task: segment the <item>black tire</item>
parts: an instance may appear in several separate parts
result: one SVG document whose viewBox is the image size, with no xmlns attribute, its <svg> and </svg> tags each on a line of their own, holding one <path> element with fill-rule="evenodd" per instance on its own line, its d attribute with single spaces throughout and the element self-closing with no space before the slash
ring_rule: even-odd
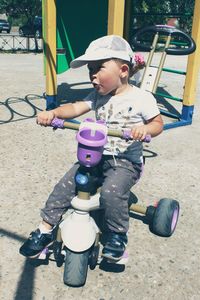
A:
<svg viewBox="0 0 200 300">
<path fill-rule="evenodd" d="M 84 285 L 86 281 L 87 276 L 88 266 L 89 257 L 90 249 L 80 253 L 81 252 L 73 252 L 68 249 L 66 249 L 66 253 L 64 271 L 63 280 L 66 285 L 74 287 L 79 287 Z"/>
<path fill-rule="evenodd" d="M 165 237 L 169 237 L 172 235 L 175 230 L 178 221 L 179 211 L 179 205 L 178 201 L 171 199 L 162 199 L 159 201 L 152 219 L 152 221 L 150 224 L 150 230 L 155 234 L 159 236 Z"/>
<path fill-rule="evenodd" d="M 99 244 L 97 245 L 92 247 L 90 252 L 89 259 L 89 266 L 91 270 L 94 270 L 97 265 L 99 256 L 100 249 L 100 245 Z"/>
</svg>

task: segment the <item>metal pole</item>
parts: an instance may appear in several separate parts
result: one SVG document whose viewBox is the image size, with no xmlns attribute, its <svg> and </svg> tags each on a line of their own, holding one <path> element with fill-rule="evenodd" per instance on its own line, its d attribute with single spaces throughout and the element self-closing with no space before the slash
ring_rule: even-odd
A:
<svg viewBox="0 0 200 300">
<path fill-rule="evenodd" d="M 125 4 L 125 0 L 109 0 L 108 11 L 108 31 L 107 29 L 108 35 L 109 35 L 113 34 L 123 36 L 124 26 L 124 16 Z"/>
<path fill-rule="evenodd" d="M 156 93 L 157 87 L 158 86 L 162 71 L 166 57 L 167 53 L 164 51 L 163 51 L 160 62 L 158 69 L 158 71 L 156 75 L 155 81 L 153 87 L 152 93 Z M 171 38 L 171 35 L 168 35 L 167 38 L 165 45 L 165 49 L 169 47 Z"/>
<path fill-rule="evenodd" d="M 193 19 L 192 34 L 193 39 L 196 43 L 196 50 L 193 54 L 189 55 L 186 74 L 185 84 L 185 88 L 183 97 L 183 101 L 182 118 L 185 120 L 192 122 L 192 117 L 195 99 L 196 97 L 197 86 L 198 76 L 200 68 L 200 14 L 200 1 L 196 0 L 195 3 Z"/>
<path fill-rule="evenodd" d="M 45 32 L 44 41 L 45 45 L 46 65 L 46 102 L 47 100 L 46 106 L 47 110 L 53 109 L 53 108 L 57 107 L 56 97 L 57 91 L 57 85 L 56 64 L 56 0 L 43 0 L 44 2 L 45 25 Z"/>
<path fill-rule="evenodd" d="M 136 204 L 132 204 L 129 208 L 129 210 L 140 213 L 145 215 L 147 210 L 147 207 Z"/>
</svg>

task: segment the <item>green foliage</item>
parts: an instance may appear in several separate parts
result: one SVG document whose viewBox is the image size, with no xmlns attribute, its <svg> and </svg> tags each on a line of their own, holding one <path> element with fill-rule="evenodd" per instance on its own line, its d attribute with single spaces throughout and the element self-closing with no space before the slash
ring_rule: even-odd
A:
<svg viewBox="0 0 200 300">
<path fill-rule="evenodd" d="M 195 0 L 182 0 L 177 1 L 171 0 L 166 1 L 162 0 L 132 0 L 132 16 L 133 14 L 132 24 L 134 29 L 150 25 L 162 24 L 166 24 L 169 19 L 173 17 L 177 18 L 179 28 L 188 33 L 191 33 L 192 23 L 192 18 L 194 7 Z"/>
<path fill-rule="evenodd" d="M 11 21 L 12 25 L 17 25 L 21 23 L 25 23 L 27 22 L 32 23 L 34 19 L 35 16 L 41 16 L 42 8 L 42 1 L 40 0 L 0 0 L 0 13 L 6 13 L 8 17 L 9 21 Z"/>
</svg>

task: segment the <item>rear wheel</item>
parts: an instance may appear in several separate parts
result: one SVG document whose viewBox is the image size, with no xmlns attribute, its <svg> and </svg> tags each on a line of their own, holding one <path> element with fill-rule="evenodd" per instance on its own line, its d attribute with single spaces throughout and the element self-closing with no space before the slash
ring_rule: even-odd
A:
<svg viewBox="0 0 200 300">
<path fill-rule="evenodd" d="M 179 203 L 175 200 L 171 199 L 168 199 L 164 198 L 166 199 L 161 199 L 158 203 L 150 225 L 150 230 L 155 234 L 160 236 L 167 237 L 171 236 L 175 230 L 178 221 L 179 213 Z"/>
<path fill-rule="evenodd" d="M 92 247 L 90 252 L 89 259 L 89 266 L 91 270 L 94 270 L 97 265 L 99 256 L 100 249 L 100 245 L 99 244 L 97 245 Z"/>
<path fill-rule="evenodd" d="M 82 286 L 85 284 L 87 276 L 88 266 L 89 257 L 90 249 L 80 253 L 81 252 L 72 252 L 71 250 L 67 249 L 66 250 L 65 265 L 64 269 L 64 273 L 63 280 L 66 285 L 75 287 Z"/>
</svg>

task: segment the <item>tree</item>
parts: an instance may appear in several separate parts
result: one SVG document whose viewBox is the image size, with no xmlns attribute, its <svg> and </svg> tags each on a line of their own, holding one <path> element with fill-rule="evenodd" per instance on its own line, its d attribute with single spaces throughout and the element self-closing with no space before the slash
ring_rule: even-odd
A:
<svg viewBox="0 0 200 300">
<path fill-rule="evenodd" d="M 177 1 L 171 0 L 166 1 L 150 0 L 132 0 L 133 27 L 137 28 L 150 25 L 162 24 L 166 24 L 170 17 L 176 17 L 179 23 L 179 28 L 188 33 L 191 33 L 192 21 L 192 16 L 194 8 L 194 4 L 195 0 L 181 0 Z"/>
<path fill-rule="evenodd" d="M 0 13 L 6 13 L 8 17 L 15 18 L 21 18 L 25 17 L 27 22 L 31 23 L 32 25 L 35 16 L 41 16 L 42 8 L 42 4 L 41 0 L 0 0 Z"/>
</svg>

